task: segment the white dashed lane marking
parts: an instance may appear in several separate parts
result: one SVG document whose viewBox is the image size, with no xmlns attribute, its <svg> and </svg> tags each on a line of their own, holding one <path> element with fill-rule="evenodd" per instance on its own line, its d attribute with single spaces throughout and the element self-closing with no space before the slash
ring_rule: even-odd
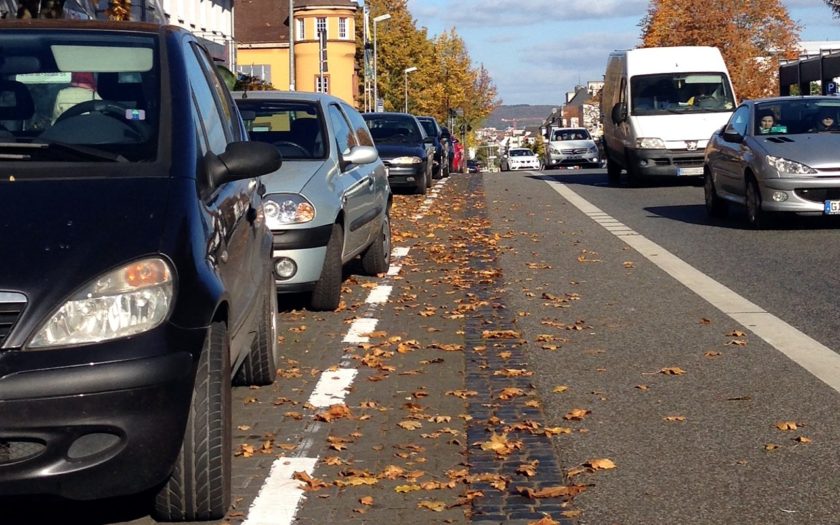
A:
<svg viewBox="0 0 840 525">
<path fill-rule="evenodd" d="M 375 330 L 378 320 L 371 318 L 361 318 L 355 320 L 351 325 L 346 335 L 342 341 L 346 343 L 365 343 L 369 342 L 369 338 L 367 335 Z"/>
<path fill-rule="evenodd" d="M 324 371 L 308 401 L 313 407 L 323 408 L 342 403 L 358 372 L 356 369 L 338 368 L 340 369 Z"/>
<path fill-rule="evenodd" d="M 389 297 L 392 290 L 392 286 L 386 285 L 380 285 L 372 289 L 365 302 L 371 304 L 382 304 L 386 303 Z"/>
<path fill-rule="evenodd" d="M 273 462 L 270 472 L 248 512 L 248 516 L 243 525 L 287 525 L 293 522 L 298 506 L 305 495 L 300 481 L 293 479 L 294 473 L 303 471 L 311 476 L 319 458 L 289 458 L 281 457 Z"/>
</svg>

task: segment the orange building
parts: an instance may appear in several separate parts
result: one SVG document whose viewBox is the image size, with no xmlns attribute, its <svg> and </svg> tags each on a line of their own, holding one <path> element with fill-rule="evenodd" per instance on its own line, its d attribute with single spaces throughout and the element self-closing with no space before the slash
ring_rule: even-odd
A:
<svg viewBox="0 0 840 525">
<path fill-rule="evenodd" d="M 234 37 L 236 44 L 236 71 L 260 78 L 272 84 L 277 90 L 316 91 L 329 93 L 355 105 L 357 100 L 358 82 L 355 66 L 356 41 L 355 15 L 359 7 L 355 0 L 294 0 L 292 23 L 295 41 L 289 45 L 289 0 L 242 0 L 236 2 L 234 18 Z M 326 30 L 326 71 L 321 75 L 319 56 L 320 46 L 319 33 Z M 290 82 L 291 68 L 289 58 L 291 54 L 294 58 L 294 80 Z"/>
</svg>

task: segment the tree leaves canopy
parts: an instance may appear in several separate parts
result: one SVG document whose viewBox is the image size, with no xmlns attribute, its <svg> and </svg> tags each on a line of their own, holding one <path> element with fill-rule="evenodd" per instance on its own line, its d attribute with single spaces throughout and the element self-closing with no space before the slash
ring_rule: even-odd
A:
<svg viewBox="0 0 840 525">
<path fill-rule="evenodd" d="M 797 58 L 800 27 L 791 19 L 787 10 L 779 0 L 707 0 L 701 3 L 694 0 L 652 0 L 647 14 L 641 22 L 643 47 L 680 46 L 700 45 L 720 48 L 729 71 L 739 100 L 778 94 L 778 69 L 780 59 Z"/>
</svg>

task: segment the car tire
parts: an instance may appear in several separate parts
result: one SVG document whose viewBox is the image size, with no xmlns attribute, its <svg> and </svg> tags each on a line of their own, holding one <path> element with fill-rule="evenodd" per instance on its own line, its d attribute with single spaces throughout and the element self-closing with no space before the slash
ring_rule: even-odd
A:
<svg viewBox="0 0 840 525">
<path fill-rule="evenodd" d="M 433 183 L 433 174 L 432 169 L 428 170 L 425 176 L 426 183 L 426 187 L 427 189 L 432 187 Z"/>
<path fill-rule="evenodd" d="M 273 384 L 277 371 L 276 364 L 279 360 L 278 352 L 277 315 L 277 293 L 273 277 L 270 275 L 269 286 L 266 290 L 262 315 L 258 329 L 249 352 L 235 374 L 233 381 L 234 386 L 263 386 Z"/>
<path fill-rule="evenodd" d="M 621 167 L 618 163 L 611 159 L 607 157 L 607 174 L 609 183 L 614 185 L 620 183 Z"/>
<path fill-rule="evenodd" d="M 415 181 L 416 185 L 414 189 L 414 193 L 420 195 L 425 195 L 427 186 L 427 182 L 426 180 L 427 176 L 424 170 L 422 177 L 418 177 Z"/>
<path fill-rule="evenodd" d="M 387 213 L 383 217 L 381 230 L 370 246 L 366 250 L 362 256 L 362 264 L 364 272 L 368 275 L 373 276 L 387 272 L 390 266 L 391 244 L 391 240 L 390 219 Z"/>
<path fill-rule="evenodd" d="M 223 518 L 231 503 L 231 469 L 232 441 L 231 418 L 231 393 L 228 334 L 225 324 L 219 321 L 211 323 L 198 363 L 184 438 L 170 478 L 156 495 L 153 514 L 157 521 L 192 521 L 215 520 Z"/>
<path fill-rule="evenodd" d="M 704 188 L 705 206 L 708 216 L 714 218 L 722 218 L 726 217 L 728 209 L 727 202 L 719 197 L 716 190 L 712 176 L 708 168 L 704 169 Z"/>
<path fill-rule="evenodd" d="M 333 224 L 331 234 L 326 248 L 326 252 L 322 269 L 320 276 L 311 294 L 310 303 L 310 309 L 320 311 L 328 311 L 337 309 L 340 303 L 343 272 L 342 256 L 343 240 L 343 227 L 339 224 Z"/>
<path fill-rule="evenodd" d="M 763 229 L 771 225 L 771 219 L 768 212 L 762 210 L 762 204 L 760 192 L 757 183 L 754 178 L 750 177 L 746 181 L 745 201 L 747 212 L 747 218 L 750 225 L 756 229 Z"/>
</svg>

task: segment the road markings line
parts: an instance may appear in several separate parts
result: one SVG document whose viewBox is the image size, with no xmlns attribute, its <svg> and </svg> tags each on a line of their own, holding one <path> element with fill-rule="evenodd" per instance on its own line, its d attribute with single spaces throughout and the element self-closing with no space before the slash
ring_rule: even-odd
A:
<svg viewBox="0 0 840 525">
<path fill-rule="evenodd" d="M 339 368 L 335 370 L 327 370 L 323 372 L 310 397 L 308 403 L 314 407 L 323 408 L 342 403 L 358 372 L 356 368 Z"/>
<path fill-rule="evenodd" d="M 399 274 L 401 270 L 402 266 L 400 265 L 392 265 L 394 264 L 390 265 L 388 271 L 386 275 L 389 276 L 395 276 Z"/>
<path fill-rule="evenodd" d="M 351 325 L 346 336 L 344 337 L 343 342 L 348 343 L 364 343 L 369 342 L 369 337 L 365 336 L 375 330 L 378 320 L 371 318 L 361 318 L 355 320 Z"/>
<path fill-rule="evenodd" d="M 293 522 L 299 505 L 304 497 L 304 491 L 300 481 L 293 479 L 294 473 L 302 471 L 311 476 L 319 458 L 293 458 L 279 457 L 272 465 L 270 472 L 248 512 L 248 516 L 243 525 L 287 525 Z"/>
<path fill-rule="evenodd" d="M 633 232 L 633 235 L 616 235 L 650 261 L 702 298 L 742 325 L 836 391 L 840 392 L 840 355 L 762 308 L 739 295 L 731 289 L 709 277 L 642 235 Z M 607 215 L 563 184 L 555 181 L 548 181 L 549 185 L 586 215 L 594 218 Z"/>
<path fill-rule="evenodd" d="M 393 287 L 388 285 L 379 285 L 372 289 L 365 301 L 367 303 L 374 303 L 381 304 L 387 302 L 390 295 Z"/>
<path fill-rule="evenodd" d="M 407 256 L 411 248 L 407 247 L 395 247 L 392 251 L 392 257 L 399 258 Z"/>
</svg>

